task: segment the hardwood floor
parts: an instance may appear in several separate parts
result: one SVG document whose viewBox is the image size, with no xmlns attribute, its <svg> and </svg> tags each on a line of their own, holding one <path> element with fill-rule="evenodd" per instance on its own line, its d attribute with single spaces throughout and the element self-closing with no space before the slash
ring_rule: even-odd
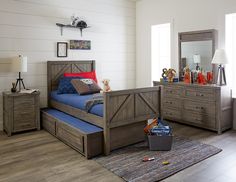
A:
<svg viewBox="0 0 236 182">
<path fill-rule="evenodd" d="M 54 182 L 60 182 L 87 181 L 116 182 L 124 181 L 92 160 L 87 160 L 78 153 L 48 133 L 43 130 L 28 133 L 13 135 L 12 137 L 8 137 L 4 134 L 0 132 L 0 181 L 9 182 L 33 182 L 37 181 Z M 166 182 L 209 182 L 236 182 L 236 131 L 228 131 L 219 136 L 216 133 L 183 125 L 171 123 L 174 129 L 174 134 L 176 135 L 188 137 L 192 139 L 199 140 L 205 143 L 211 144 L 224 150 L 218 154 L 180 172 L 164 180 Z"/>
</svg>

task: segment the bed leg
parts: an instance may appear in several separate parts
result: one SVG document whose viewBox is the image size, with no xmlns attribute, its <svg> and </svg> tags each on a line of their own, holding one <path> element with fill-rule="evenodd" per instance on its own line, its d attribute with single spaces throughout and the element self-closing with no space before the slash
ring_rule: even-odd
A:
<svg viewBox="0 0 236 182">
<path fill-rule="evenodd" d="M 110 153 L 110 129 L 106 127 L 105 129 L 104 127 L 104 153 L 105 155 L 109 155 Z"/>
</svg>

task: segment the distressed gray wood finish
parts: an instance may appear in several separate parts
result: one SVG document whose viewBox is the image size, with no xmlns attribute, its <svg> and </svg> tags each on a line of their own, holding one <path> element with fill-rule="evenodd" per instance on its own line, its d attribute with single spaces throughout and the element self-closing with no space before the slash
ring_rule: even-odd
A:
<svg viewBox="0 0 236 182">
<path fill-rule="evenodd" d="M 39 101 L 39 92 L 35 92 L 31 94 L 12 93 L 10 92 L 3 92 L 3 123 L 4 129 L 10 137 L 12 133 L 20 132 L 22 131 L 36 129 L 40 130 L 40 122 Z"/>
<path fill-rule="evenodd" d="M 212 58 L 217 47 L 217 31 L 214 29 L 210 29 L 208 30 L 193 31 L 187 32 L 182 32 L 178 34 L 179 58 L 179 80 L 183 81 L 181 75 L 183 75 L 183 69 L 182 62 L 181 60 L 185 59 L 180 57 L 182 57 L 181 46 L 181 42 L 198 41 L 202 41 L 211 40 L 212 42 Z M 215 78 L 215 74 L 217 70 L 217 66 L 215 65 L 213 65 L 212 68 L 213 73 L 213 77 Z M 217 80 L 214 80 L 214 84 L 216 81 Z M 186 58 L 185 61 L 186 63 Z"/>
<path fill-rule="evenodd" d="M 72 126 L 58 119 L 43 111 L 41 111 L 42 120 L 43 126 L 43 128 L 56 137 L 83 155 L 88 159 L 100 154 L 102 154 L 103 150 L 103 132 L 89 133 L 90 134 L 85 133 L 79 129 Z"/>
<path fill-rule="evenodd" d="M 231 91 L 229 87 L 225 86 L 209 85 L 187 84 L 182 82 L 176 83 L 162 83 L 154 81 L 154 86 L 163 85 L 163 92 L 162 113 L 164 118 L 167 119 L 177 121 L 183 123 L 192 125 L 216 131 L 220 134 L 223 131 L 232 127 L 232 100 Z"/>
<path fill-rule="evenodd" d="M 50 97 L 49 98 L 50 106 L 57 109 L 79 118 L 103 128 L 104 146 L 104 152 L 107 156 L 111 150 L 134 143 L 144 140 L 143 128 L 144 124 L 148 119 L 157 117 L 160 113 L 160 87 L 150 87 L 148 88 L 143 88 L 114 91 L 104 93 L 104 112 L 103 117 L 96 116 L 76 108 L 50 100 Z M 95 61 L 49 61 L 48 64 L 48 94 L 50 95 L 50 92 L 57 88 L 58 83 L 58 79 L 62 76 L 64 72 L 76 72 L 75 69 L 70 69 L 76 65 L 76 69 L 81 68 L 80 64 L 87 69 L 84 69 L 84 71 L 90 71 L 94 69 Z M 119 135 L 120 133 L 128 137 L 125 139 Z"/>
</svg>

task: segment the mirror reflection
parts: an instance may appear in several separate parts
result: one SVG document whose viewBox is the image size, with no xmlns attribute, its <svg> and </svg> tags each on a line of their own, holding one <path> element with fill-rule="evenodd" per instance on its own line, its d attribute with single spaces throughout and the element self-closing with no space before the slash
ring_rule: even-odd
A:
<svg viewBox="0 0 236 182">
<path fill-rule="evenodd" d="M 181 64 L 183 68 L 187 66 L 189 66 L 190 70 L 202 71 L 205 72 L 212 71 L 212 66 L 211 62 L 212 58 L 212 47 L 213 45 L 212 40 L 209 40 L 205 41 L 195 41 L 185 42 L 181 42 L 181 60 L 182 64 Z"/>
</svg>

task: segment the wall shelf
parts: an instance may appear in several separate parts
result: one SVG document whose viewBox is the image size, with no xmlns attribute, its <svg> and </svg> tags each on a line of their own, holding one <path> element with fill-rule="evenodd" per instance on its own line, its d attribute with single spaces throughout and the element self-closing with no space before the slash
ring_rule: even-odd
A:
<svg viewBox="0 0 236 182">
<path fill-rule="evenodd" d="M 66 25 L 67 24 L 56 23 L 56 25 L 60 27 L 61 35 L 62 37 L 63 33 L 63 28 L 70 28 L 79 29 L 81 34 L 82 37 L 82 35 L 83 29 L 90 28 L 90 26 L 85 27 L 81 27 L 73 26 L 68 24 Z"/>
</svg>

